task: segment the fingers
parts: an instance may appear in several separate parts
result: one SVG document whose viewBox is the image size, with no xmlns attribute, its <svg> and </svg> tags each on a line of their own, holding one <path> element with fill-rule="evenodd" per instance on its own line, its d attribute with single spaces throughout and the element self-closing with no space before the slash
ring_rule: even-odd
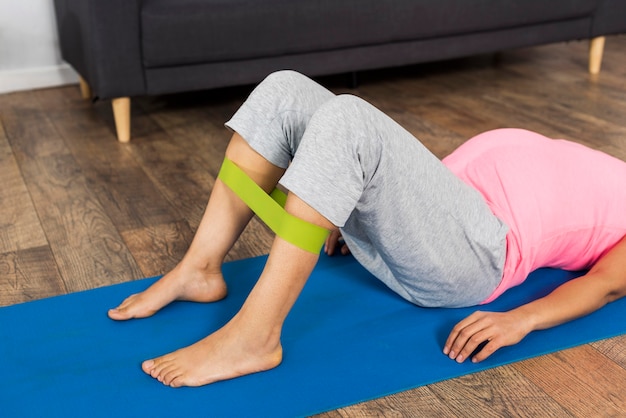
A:
<svg viewBox="0 0 626 418">
<path fill-rule="evenodd" d="M 461 343 L 463 337 L 460 336 L 461 332 L 468 326 L 475 322 L 475 317 L 478 316 L 479 312 L 476 312 L 468 317 L 457 323 L 451 331 L 444 345 L 444 354 L 448 355 L 452 358 L 456 358 L 456 356 L 459 352 L 459 347 L 465 345 Z"/>
<path fill-rule="evenodd" d="M 340 230 L 335 228 L 329 235 L 326 240 L 324 248 L 324 252 L 328 255 L 333 255 L 335 252 L 338 246 L 340 246 L 340 252 L 342 255 L 346 255 L 350 253 L 348 248 L 343 241 Z"/>
<path fill-rule="evenodd" d="M 474 313 L 457 324 L 451 332 L 444 346 L 443 352 L 450 358 L 460 363 L 471 357 L 473 363 L 484 360 L 499 348 L 494 334 L 493 323 L 488 313 L 478 311 Z M 480 351 L 473 356 L 472 355 L 479 347 Z"/>
<path fill-rule="evenodd" d="M 326 240 L 324 248 L 324 252 L 328 255 L 332 255 L 335 251 L 340 236 L 341 236 L 339 231 L 340 230 L 336 229 L 332 231 L 331 231 Z"/>
<path fill-rule="evenodd" d="M 499 344 L 497 339 L 493 339 L 486 342 L 479 352 L 472 356 L 472 362 L 475 363 L 481 362 L 490 356 L 496 351 L 501 348 L 502 348 L 502 344 Z"/>
</svg>

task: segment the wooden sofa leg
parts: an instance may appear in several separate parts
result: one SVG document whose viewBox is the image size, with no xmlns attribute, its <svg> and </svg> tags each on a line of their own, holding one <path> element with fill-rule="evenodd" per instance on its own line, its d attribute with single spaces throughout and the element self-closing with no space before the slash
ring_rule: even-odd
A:
<svg viewBox="0 0 626 418">
<path fill-rule="evenodd" d="M 590 74 L 595 75 L 599 74 L 601 66 L 605 41 L 605 37 L 598 37 L 591 39 L 590 43 L 589 58 L 589 70 Z"/>
<path fill-rule="evenodd" d="M 79 83 L 80 87 L 81 95 L 83 99 L 90 99 L 92 95 L 91 89 L 89 85 L 86 80 L 85 80 L 81 77 L 79 77 Z"/>
<path fill-rule="evenodd" d="M 112 105 L 118 140 L 123 143 L 126 143 L 130 141 L 130 118 L 131 114 L 130 101 L 130 97 L 120 97 L 112 100 Z"/>
</svg>

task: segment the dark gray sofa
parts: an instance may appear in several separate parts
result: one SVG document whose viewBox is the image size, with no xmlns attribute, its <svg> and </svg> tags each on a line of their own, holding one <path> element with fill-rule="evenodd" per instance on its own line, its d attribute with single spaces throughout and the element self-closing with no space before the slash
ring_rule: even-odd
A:
<svg viewBox="0 0 626 418">
<path fill-rule="evenodd" d="M 55 0 L 55 6 L 62 56 L 82 76 L 85 95 L 113 100 L 119 139 L 126 142 L 130 137 L 130 97 L 144 96 L 256 83 L 268 74 L 279 69 L 294 69 L 311 76 L 345 73 L 481 54 L 514 48 L 562 41 L 597 38 L 609 34 L 626 32 L 626 0 L 271 0 Z M 596 44 L 601 60 L 602 38 Z"/>
</svg>

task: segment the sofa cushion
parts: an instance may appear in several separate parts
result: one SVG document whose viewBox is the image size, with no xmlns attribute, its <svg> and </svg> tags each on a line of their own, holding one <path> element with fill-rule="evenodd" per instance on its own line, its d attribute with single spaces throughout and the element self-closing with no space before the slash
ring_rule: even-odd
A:
<svg viewBox="0 0 626 418">
<path fill-rule="evenodd" d="M 329 50 L 478 32 L 503 28 L 510 28 L 589 16 L 601 0 L 395 0 L 389 1 L 369 0 L 143 0 L 141 15 L 143 62 L 148 68 L 245 59 Z"/>
</svg>

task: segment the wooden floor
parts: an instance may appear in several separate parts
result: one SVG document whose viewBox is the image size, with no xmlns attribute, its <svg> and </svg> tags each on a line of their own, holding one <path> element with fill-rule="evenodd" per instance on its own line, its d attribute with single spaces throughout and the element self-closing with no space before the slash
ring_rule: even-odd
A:
<svg viewBox="0 0 626 418">
<path fill-rule="evenodd" d="M 252 87 L 135 100 L 133 104 L 132 141 L 126 145 L 116 142 L 109 103 L 82 101 L 77 85 L 0 96 L 0 306 L 162 274 L 172 268 L 184 253 L 199 222 L 230 134 L 222 127 Z M 370 100 L 422 140 L 437 156 L 443 157 L 469 137 L 486 130 L 502 127 L 525 127 L 552 137 L 563 137 L 589 145 L 626 160 L 626 36 L 608 37 L 602 71 L 596 80 L 587 74 L 587 41 L 518 50 L 457 61 L 361 74 L 360 88 L 347 90 L 345 76 L 320 79 L 335 92 L 349 91 Z M 626 416 L 626 337 L 623 336 L 435 384 L 324 414 L 328 417 L 393 416 Z M 272 237 L 263 225 L 254 220 L 230 256 L 231 260 L 266 253 Z"/>
</svg>

